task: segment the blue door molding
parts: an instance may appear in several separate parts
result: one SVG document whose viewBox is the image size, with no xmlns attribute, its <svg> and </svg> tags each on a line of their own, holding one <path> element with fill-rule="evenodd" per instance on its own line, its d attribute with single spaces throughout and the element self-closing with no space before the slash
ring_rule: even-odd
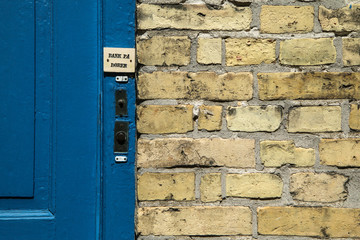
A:
<svg viewBox="0 0 360 240">
<path fill-rule="evenodd" d="M 135 91 L 135 74 L 126 74 L 104 73 L 103 78 L 103 171 L 103 224 L 103 240 L 124 239 L 135 239 L 134 233 L 135 189 L 135 148 L 136 138 L 135 115 L 136 94 Z M 102 31 L 103 47 L 135 48 L 135 0 L 103 0 L 102 21 Z M 115 156 L 113 147 L 114 141 L 114 123 L 119 120 L 129 122 L 129 148 L 127 153 L 123 154 L 128 159 L 126 163 L 115 163 Z M 127 92 L 128 111 L 128 115 L 121 117 L 115 115 L 115 91 L 122 89 Z M 116 83 L 115 76 L 128 76 L 130 80 L 126 83 Z"/>
</svg>

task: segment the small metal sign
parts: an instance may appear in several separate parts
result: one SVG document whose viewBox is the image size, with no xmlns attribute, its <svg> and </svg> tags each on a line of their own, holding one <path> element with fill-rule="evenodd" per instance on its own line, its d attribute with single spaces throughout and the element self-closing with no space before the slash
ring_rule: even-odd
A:
<svg viewBox="0 0 360 240">
<path fill-rule="evenodd" d="M 134 73 L 135 71 L 135 49 L 133 48 L 104 48 L 104 72 L 115 72 L 130 73 Z"/>
</svg>

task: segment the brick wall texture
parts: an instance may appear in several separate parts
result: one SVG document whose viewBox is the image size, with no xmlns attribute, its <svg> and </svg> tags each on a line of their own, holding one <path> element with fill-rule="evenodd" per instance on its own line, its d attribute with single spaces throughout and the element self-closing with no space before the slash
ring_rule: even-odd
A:
<svg viewBox="0 0 360 240">
<path fill-rule="evenodd" d="M 322 0 L 137 0 L 137 128 L 138 132 L 137 151 L 137 185 L 136 238 L 143 240 L 196 240 L 214 239 L 232 240 L 239 239 L 297 240 L 327 238 L 360 239 L 360 1 Z"/>
</svg>

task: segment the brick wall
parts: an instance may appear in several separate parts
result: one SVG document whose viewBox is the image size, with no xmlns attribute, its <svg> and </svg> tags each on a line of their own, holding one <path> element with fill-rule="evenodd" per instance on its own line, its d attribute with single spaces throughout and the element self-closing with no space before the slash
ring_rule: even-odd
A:
<svg viewBox="0 0 360 240">
<path fill-rule="evenodd" d="M 348 5 L 349 1 L 331 0 L 202 0 L 140 0 L 137 5 L 137 46 L 138 68 L 137 87 L 138 93 L 137 126 L 139 136 L 137 144 L 137 237 L 143 240 L 190 239 L 290 239 L 333 238 L 360 238 L 360 17 L 360 4 Z"/>
</svg>

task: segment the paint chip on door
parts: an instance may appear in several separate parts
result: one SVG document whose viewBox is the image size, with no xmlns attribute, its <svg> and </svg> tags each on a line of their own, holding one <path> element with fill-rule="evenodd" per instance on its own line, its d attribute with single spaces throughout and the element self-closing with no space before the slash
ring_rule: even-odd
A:
<svg viewBox="0 0 360 240">
<path fill-rule="evenodd" d="M 115 72 L 130 73 L 134 73 L 135 71 L 135 49 L 133 48 L 104 48 L 104 72 Z"/>
</svg>

